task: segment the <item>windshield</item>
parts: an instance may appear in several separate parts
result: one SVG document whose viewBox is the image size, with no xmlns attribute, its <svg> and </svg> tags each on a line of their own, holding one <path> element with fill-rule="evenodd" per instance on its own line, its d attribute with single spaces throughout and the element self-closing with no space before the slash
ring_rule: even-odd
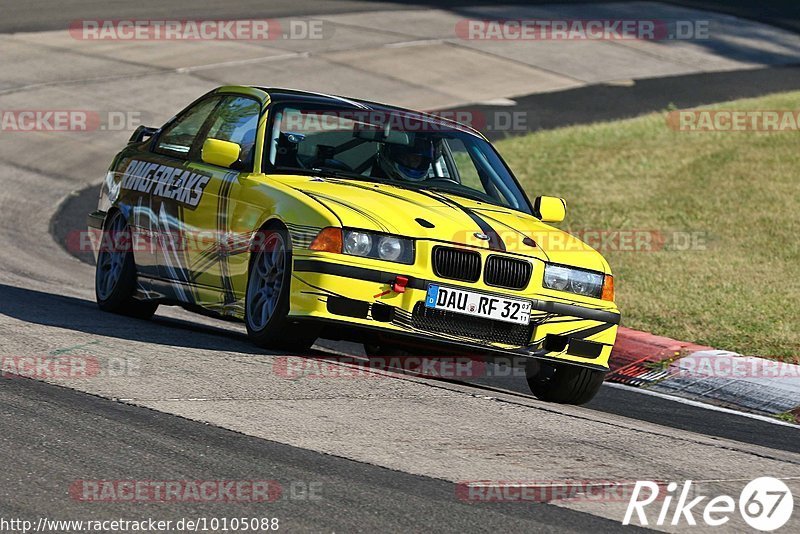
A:
<svg viewBox="0 0 800 534">
<path fill-rule="evenodd" d="M 334 176 L 342 178 L 386 182 L 403 187 L 458 196 L 502 206 L 530 213 L 530 207 L 521 189 L 491 145 L 483 139 L 443 121 L 409 112 L 328 107 L 302 104 L 287 104 L 274 107 L 267 152 L 269 164 L 276 172 Z"/>
</svg>

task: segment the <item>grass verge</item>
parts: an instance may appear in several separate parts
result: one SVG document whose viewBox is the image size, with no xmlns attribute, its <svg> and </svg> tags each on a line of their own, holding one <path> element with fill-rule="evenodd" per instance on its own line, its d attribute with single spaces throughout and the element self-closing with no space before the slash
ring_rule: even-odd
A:
<svg viewBox="0 0 800 534">
<path fill-rule="evenodd" d="M 657 251 L 600 249 L 614 269 L 618 301 L 625 326 L 742 353 L 788 360 L 800 356 L 800 151 L 800 133 L 793 131 L 770 133 L 744 132 L 682 132 L 667 127 L 666 111 L 627 120 L 558 129 L 500 141 L 497 146 L 532 197 L 542 194 L 564 197 L 568 204 L 567 218 L 560 228 L 580 234 L 581 230 L 632 231 L 634 236 L 650 231 L 667 238 L 666 246 Z M 800 110 L 800 92 L 790 92 L 707 107 L 713 109 L 770 110 Z"/>
</svg>

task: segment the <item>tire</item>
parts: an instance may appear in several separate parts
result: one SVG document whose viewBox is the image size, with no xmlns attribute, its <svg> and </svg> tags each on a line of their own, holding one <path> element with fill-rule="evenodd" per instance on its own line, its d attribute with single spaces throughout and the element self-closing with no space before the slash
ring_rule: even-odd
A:
<svg viewBox="0 0 800 534">
<path fill-rule="evenodd" d="M 137 277 L 135 263 L 131 246 L 131 235 L 129 226 L 121 212 L 115 211 L 106 222 L 104 229 L 104 236 L 99 250 L 95 276 L 95 285 L 96 301 L 100 309 L 104 311 L 142 319 L 150 319 L 158 307 L 158 302 L 144 301 L 135 299 Z"/>
<path fill-rule="evenodd" d="M 274 225 L 260 229 L 256 247 L 252 250 L 245 301 L 245 323 L 249 338 L 257 345 L 264 348 L 300 351 L 308 349 L 317 338 L 318 328 L 307 325 L 292 324 L 288 319 L 290 304 L 292 258 L 291 251 L 291 242 L 285 229 Z"/>
<path fill-rule="evenodd" d="M 552 364 L 548 362 L 533 362 L 538 364 L 538 369 L 528 373 L 527 380 L 532 393 L 540 400 L 557 403 L 578 405 L 587 403 L 596 395 L 603 383 L 606 372 L 567 364 Z"/>
</svg>

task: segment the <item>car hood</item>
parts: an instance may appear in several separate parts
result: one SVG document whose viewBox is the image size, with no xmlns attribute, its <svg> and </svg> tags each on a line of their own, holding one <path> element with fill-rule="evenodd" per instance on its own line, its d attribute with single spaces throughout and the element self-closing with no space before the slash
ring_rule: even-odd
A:
<svg viewBox="0 0 800 534">
<path fill-rule="evenodd" d="M 417 191 L 386 184 L 344 179 L 286 175 L 275 177 L 284 184 L 311 198 L 335 214 L 344 227 L 357 228 L 415 238 L 497 250 L 566 265 L 572 265 L 608 273 L 610 268 L 600 254 L 578 239 L 525 213 L 495 205 L 439 192 Z M 480 238 L 488 235 L 489 240 Z"/>
</svg>

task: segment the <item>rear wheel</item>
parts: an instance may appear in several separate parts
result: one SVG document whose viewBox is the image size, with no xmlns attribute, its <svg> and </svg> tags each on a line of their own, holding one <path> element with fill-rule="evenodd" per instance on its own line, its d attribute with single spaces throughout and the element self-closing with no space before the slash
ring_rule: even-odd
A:
<svg viewBox="0 0 800 534">
<path fill-rule="evenodd" d="M 270 227 L 261 231 L 256 239 L 257 247 L 252 253 L 249 271 L 245 307 L 245 321 L 249 337 L 256 344 L 262 347 L 292 350 L 303 350 L 309 348 L 317 338 L 317 328 L 293 324 L 287 319 L 290 303 L 291 271 L 291 257 L 290 242 L 286 231 L 276 227 Z"/>
<path fill-rule="evenodd" d="M 140 301 L 133 298 L 136 291 L 136 269 L 131 246 L 131 236 L 130 229 L 122 213 L 117 211 L 112 214 L 105 225 L 97 260 L 95 281 L 96 301 L 101 310 L 143 319 L 148 319 L 154 314 L 158 306 L 157 302 Z"/>
<path fill-rule="evenodd" d="M 606 372 L 567 364 L 555 364 L 540 361 L 532 362 L 528 369 L 527 378 L 530 389 L 536 397 L 544 401 L 578 405 L 587 403 L 596 395 L 603 383 Z"/>
</svg>

